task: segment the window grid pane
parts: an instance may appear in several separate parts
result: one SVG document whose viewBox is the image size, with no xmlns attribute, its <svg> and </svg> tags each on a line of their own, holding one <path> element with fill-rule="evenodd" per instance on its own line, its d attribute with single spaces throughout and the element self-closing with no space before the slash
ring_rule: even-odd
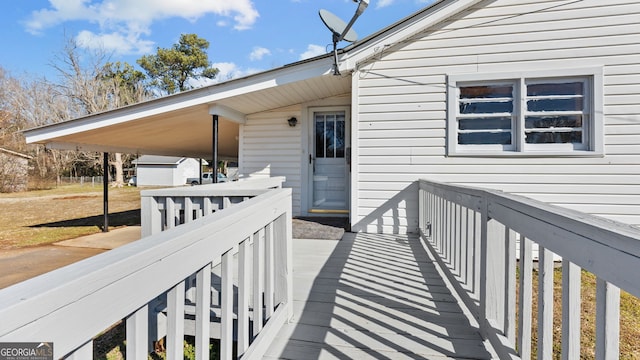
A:
<svg viewBox="0 0 640 360">
<path fill-rule="evenodd" d="M 513 114 L 515 106 L 514 101 L 514 84 L 480 84 L 460 87 L 459 112 L 457 124 L 458 144 L 463 145 L 505 145 L 509 146 L 513 144 Z"/>
<path fill-rule="evenodd" d="M 526 111 L 524 127 L 525 133 L 525 143 L 530 144 L 585 144 L 584 132 L 585 100 L 585 81 L 560 82 L 533 82 L 527 84 Z"/>
</svg>

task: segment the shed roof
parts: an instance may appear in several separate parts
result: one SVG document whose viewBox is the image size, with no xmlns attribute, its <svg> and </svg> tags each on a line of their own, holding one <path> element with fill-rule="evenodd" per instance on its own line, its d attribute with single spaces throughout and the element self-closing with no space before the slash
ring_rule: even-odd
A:
<svg viewBox="0 0 640 360">
<path fill-rule="evenodd" d="M 32 159 L 33 157 L 28 155 L 17 152 L 3 148 L 0 147 L 0 152 L 14 156 L 23 158 L 28 159 Z"/>
<path fill-rule="evenodd" d="M 138 165 L 176 165 L 183 162 L 189 158 L 182 157 L 166 156 L 153 155 L 144 155 L 131 162 Z M 208 165 L 208 162 L 206 160 L 202 160 L 202 165 Z"/>
</svg>

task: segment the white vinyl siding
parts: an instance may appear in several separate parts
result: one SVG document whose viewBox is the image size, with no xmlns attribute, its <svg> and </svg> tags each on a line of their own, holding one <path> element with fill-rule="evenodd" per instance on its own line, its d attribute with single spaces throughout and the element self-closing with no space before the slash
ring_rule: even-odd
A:
<svg viewBox="0 0 640 360">
<path fill-rule="evenodd" d="M 293 214 L 297 216 L 301 214 L 301 161 L 302 141 L 300 108 L 298 106 L 269 112 L 257 114 L 248 116 L 246 123 L 240 127 L 239 173 L 241 177 L 267 177 L 282 176 L 287 177 L 283 187 L 292 188 Z M 287 120 L 294 115 L 299 121 L 295 127 L 289 127 Z"/>
<path fill-rule="evenodd" d="M 414 181 L 421 178 L 504 190 L 605 217 L 639 225 L 640 219 L 640 82 L 640 5 L 638 1 L 623 0 L 601 1 L 498 0 L 493 2 L 482 2 L 475 8 L 398 44 L 380 44 L 378 54 L 367 62 L 360 64 L 353 80 L 357 90 L 357 107 L 354 112 L 354 143 L 358 144 L 357 158 L 353 160 L 358 172 L 354 186 L 358 203 L 352 212 L 353 229 L 362 231 L 411 232 L 417 229 L 417 208 Z M 499 157 L 493 156 L 447 157 L 447 75 L 509 73 L 552 72 L 554 77 L 576 68 L 602 68 L 602 128 L 600 156 L 576 157 L 565 156 L 543 157 Z"/>
</svg>

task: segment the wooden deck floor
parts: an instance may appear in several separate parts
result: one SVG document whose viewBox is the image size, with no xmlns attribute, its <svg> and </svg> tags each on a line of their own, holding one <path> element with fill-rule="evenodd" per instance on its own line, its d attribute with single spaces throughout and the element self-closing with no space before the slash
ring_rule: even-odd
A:
<svg viewBox="0 0 640 360">
<path fill-rule="evenodd" d="M 341 241 L 325 240 L 294 240 L 294 321 L 283 327 L 267 353 L 267 359 L 382 359 L 425 358 L 488 359 L 494 356 L 493 350 L 488 348 L 443 281 L 417 237 L 347 233 Z"/>
</svg>

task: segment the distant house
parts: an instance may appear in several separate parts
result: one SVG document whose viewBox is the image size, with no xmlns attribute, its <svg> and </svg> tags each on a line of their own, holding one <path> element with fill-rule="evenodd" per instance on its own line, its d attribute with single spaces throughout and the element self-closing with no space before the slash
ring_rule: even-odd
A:
<svg viewBox="0 0 640 360">
<path fill-rule="evenodd" d="M 501 190 L 634 225 L 640 225 L 640 87 L 639 0 L 595 1 L 439 0 L 398 22 L 335 52 L 278 68 L 124 108 L 25 132 L 28 143 L 51 143 L 71 149 L 132 150 L 140 153 L 208 157 L 215 143 L 221 155 L 238 156 L 240 177 L 286 176 L 285 186 L 293 189 L 293 215 L 335 214 L 349 217 L 352 231 L 391 233 L 417 232 L 417 178 Z M 220 142 L 211 140 L 214 130 L 219 119 Z"/>
<path fill-rule="evenodd" d="M 10 192 L 23 191 L 27 190 L 28 184 L 28 162 L 31 158 L 30 156 L 2 148 L 0 148 L 0 192 Z"/>
<path fill-rule="evenodd" d="M 133 162 L 137 169 L 137 186 L 178 186 L 186 184 L 186 179 L 192 177 L 199 177 L 199 160 L 191 158 L 181 157 L 144 155 Z"/>
</svg>

